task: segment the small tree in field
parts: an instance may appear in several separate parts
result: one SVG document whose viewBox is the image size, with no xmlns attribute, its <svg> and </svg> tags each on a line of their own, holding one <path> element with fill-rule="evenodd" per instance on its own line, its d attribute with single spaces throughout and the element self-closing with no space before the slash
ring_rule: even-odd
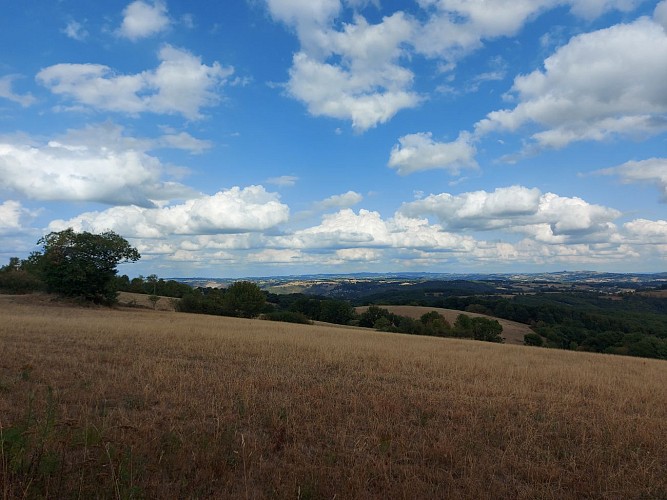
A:
<svg viewBox="0 0 667 500">
<path fill-rule="evenodd" d="M 425 325 L 426 329 L 425 333 L 428 335 L 445 336 L 451 333 L 451 326 L 444 316 L 435 311 L 426 313 L 420 317 L 420 321 Z"/>
<path fill-rule="evenodd" d="M 483 317 L 476 317 L 472 318 L 463 314 L 459 314 L 454 325 L 454 335 L 458 337 L 472 338 L 478 340 L 502 343 L 503 339 L 501 335 L 503 330 L 502 326 L 498 321 Z"/>
<path fill-rule="evenodd" d="M 544 342 L 542 337 L 536 333 L 528 333 L 524 335 L 524 345 L 533 346 L 543 346 Z"/>
<path fill-rule="evenodd" d="M 122 237 L 111 231 L 99 234 L 94 234 L 87 232 L 77 233 L 70 228 L 63 231 L 50 233 L 39 240 L 38 244 L 43 245 L 43 251 L 33 253 L 29 259 L 45 283 L 48 291 L 67 296 L 80 297 L 86 300 L 102 303 L 112 303 L 116 301 L 116 268 L 119 263 L 137 261 L 140 257 L 139 252 Z"/>
<path fill-rule="evenodd" d="M 157 304 L 161 299 L 161 297 L 153 294 L 149 296 L 149 300 L 151 303 L 154 310 L 157 308 Z"/>
<path fill-rule="evenodd" d="M 255 317 L 261 313 L 265 306 L 266 300 L 265 296 L 257 284 L 247 281 L 239 281 L 228 287 L 223 298 L 224 307 L 227 313 L 237 316 L 249 318 Z"/>
</svg>

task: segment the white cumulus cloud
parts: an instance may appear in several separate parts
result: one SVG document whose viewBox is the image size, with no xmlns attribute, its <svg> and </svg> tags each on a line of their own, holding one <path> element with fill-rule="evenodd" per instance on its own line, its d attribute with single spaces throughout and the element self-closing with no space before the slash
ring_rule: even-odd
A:
<svg viewBox="0 0 667 500">
<path fill-rule="evenodd" d="M 294 56 L 289 80 L 285 87 L 289 95 L 305 104 L 312 115 L 351 120 L 354 130 L 361 132 L 387 121 L 402 109 L 416 107 L 423 98 L 410 89 L 414 77 L 413 73 L 401 64 L 401 58 L 405 55 L 404 44 L 410 40 L 415 24 L 404 12 L 397 12 L 376 24 L 370 24 L 363 16 L 356 14 L 352 22 L 343 23 L 340 30 L 334 29 L 332 25 L 342 6 L 338 0 L 313 1 L 307 2 L 295 0 L 268 0 L 268 8 L 274 18 L 295 28 L 302 46 Z"/>
<path fill-rule="evenodd" d="M 321 61 L 302 52 L 295 55 L 287 88 L 290 95 L 305 103 L 310 113 L 315 116 L 324 116 L 351 120 L 354 129 L 361 132 L 390 120 L 399 110 L 417 106 L 421 101 L 420 96 L 406 89 L 414 76 L 410 71 L 395 65 L 388 65 L 375 71 L 369 70 L 366 75 L 361 75 L 341 66 Z"/>
<path fill-rule="evenodd" d="M 158 208 L 148 208 L 136 206 L 118 206 L 102 211 L 86 212 L 68 220 L 58 220 L 50 222 L 49 229 L 55 231 L 70 227 L 78 231 L 100 232 L 107 230 L 113 230 L 127 237 L 140 238 L 162 238 L 175 235 L 229 234 L 264 231 L 288 220 L 290 209 L 279 201 L 278 195 L 268 192 L 261 186 L 250 186 L 243 189 L 236 187 L 210 195 L 188 200 L 181 204 L 163 206 Z"/>
<path fill-rule="evenodd" d="M 350 120 L 355 131 L 361 132 L 386 122 L 402 109 L 415 108 L 426 98 L 413 90 L 414 75 L 410 67 L 413 56 L 425 56 L 438 62 L 442 70 L 450 70 L 455 67 L 457 60 L 483 45 L 486 40 L 515 34 L 527 23 L 546 11 L 566 5 L 575 16 L 591 19 L 611 10 L 629 11 L 635 8 L 642 0 L 417 0 L 418 9 L 399 9 L 372 24 L 359 11 L 374 2 L 329 0 L 265 0 L 272 17 L 295 31 L 301 46 L 294 56 L 289 80 L 284 87 L 290 96 L 304 103 L 311 115 Z M 481 76 L 473 85 L 478 85 L 482 81 L 501 78 L 503 73 L 496 71 Z M 352 10 L 352 21 L 344 17 Z"/>
<path fill-rule="evenodd" d="M 42 69 L 37 75 L 37 81 L 48 88 L 53 93 L 71 99 L 77 104 L 107 111 L 135 114 L 145 112 L 165 114 L 181 114 L 188 119 L 198 119 L 202 117 L 200 108 L 215 105 L 219 100 L 218 89 L 234 72 L 233 68 L 221 66 L 217 61 L 210 66 L 202 63 L 201 58 L 186 50 L 164 45 L 158 53 L 160 64 L 156 69 L 135 74 L 123 75 L 115 73 L 110 67 L 98 64 L 81 64 L 61 63 Z"/>
<path fill-rule="evenodd" d="M 593 19 L 610 10 L 632 11 L 642 0 L 418 0 L 418 4 L 430 14 L 415 38 L 415 46 L 418 51 L 431 57 L 438 57 L 452 63 L 483 45 L 485 40 L 515 35 L 527 23 L 546 11 L 562 6 L 570 7 L 572 14 L 588 19 Z"/>
<path fill-rule="evenodd" d="M 325 210 L 347 208 L 360 203 L 363 199 L 362 195 L 353 191 L 349 191 L 345 193 L 337 195 L 333 195 L 319 202 L 315 203 L 315 208 L 319 210 Z"/>
<path fill-rule="evenodd" d="M 307 255 L 303 254 L 300 250 L 286 249 L 265 249 L 258 252 L 252 252 L 247 255 L 247 260 L 251 262 L 267 264 L 303 264 L 305 261 L 310 260 Z"/>
<path fill-rule="evenodd" d="M 389 166 L 396 169 L 399 174 L 405 175 L 420 171 L 435 169 L 443 169 L 448 171 L 452 174 L 458 174 L 462 168 L 474 169 L 478 167 L 475 159 L 476 149 L 472 143 L 472 138 L 470 134 L 463 132 L 455 141 L 446 143 L 433 141 L 431 133 L 422 133 L 410 134 L 399 138 L 399 144 L 395 145 L 390 153 Z"/>
<path fill-rule="evenodd" d="M 646 160 L 636 161 L 629 161 L 619 166 L 597 171 L 596 173 L 607 175 L 618 175 L 624 183 L 636 183 L 641 182 L 654 184 L 659 188 L 662 193 L 663 200 L 667 202 L 667 158 L 651 158 Z"/>
<path fill-rule="evenodd" d="M 622 215 L 616 209 L 590 204 L 579 198 L 562 197 L 552 193 L 543 194 L 536 188 L 531 189 L 521 186 L 512 186 L 505 188 L 497 188 L 494 192 L 478 191 L 453 195 L 446 193 L 428 196 L 422 199 L 403 204 L 399 212 L 411 217 L 429 215 L 437 217 L 444 227 L 453 230 L 504 230 L 528 234 L 543 242 L 562 243 L 581 240 L 613 239 L 616 231 L 613 221 Z"/>
<path fill-rule="evenodd" d="M 365 248 L 351 248 L 347 249 L 340 249 L 335 251 L 335 257 L 342 262 L 376 262 L 380 261 L 383 255 L 381 250 Z"/>
<path fill-rule="evenodd" d="M 121 128 L 110 124 L 71 131 L 44 144 L 38 144 L 30 140 L 20 140 L 0 137 L 0 187 L 19 193 L 29 198 L 43 200 L 76 201 L 90 201 L 111 204 L 133 204 L 141 206 L 153 206 L 153 201 L 192 196 L 195 192 L 176 182 L 164 180 L 165 168 L 157 158 L 147 153 L 153 142 L 124 136 Z"/>
<path fill-rule="evenodd" d="M 36 212 L 26 209 L 20 202 L 13 200 L 6 200 L 0 204 L 0 235 L 8 235 L 21 233 L 26 229 L 26 225 L 36 216 Z"/>
<path fill-rule="evenodd" d="M 645 244 L 667 244 L 667 221 L 663 220 L 659 220 L 653 221 L 645 219 L 637 219 L 624 224 L 624 228 L 632 238 L 634 238 L 636 243 Z"/>
<path fill-rule="evenodd" d="M 165 134 L 155 141 L 156 146 L 165 148 L 185 150 L 195 154 L 199 154 L 212 147 L 212 143 L 210 141 L 198 139 L 186 132 L 174 132 Z"/>
<path fill-rule="evenodd" d="M 325 25 L 329 21 L 339 12 L 341 5 L 339 0 L 266 0 L 270 12 L 274 19 L 281 21 L 287 24 L 297 26 L 320 25 Z"/>
<path fill-rule="evenodd" d="M 137 0 L 129 4 L 123 11 L 123 20 L 118 32 L 119 36 L 135 41 L 142 38 L 150 37 L 167 29 L 171 22 L 168 15 L 166 6 L 163 2 L 157 1 L 153 3 L 145 2 L 141 0 Z"/>
<path fill-rule="evenodd" d="M 350 209 L 344 209 L 335 213 L 325 215 L 319 225 L 297 231 L 287 236 L 273 237 L 267 244 L 279 247 L 306 249 L 316 249 L 387 248 L 427 248 L 441 252 L 464 251 L 469 250 L 474 246 L 472 238 L 447 232 L 437 225 L 430 225 L 426 219 L 416 219 L 397 214 L 389 220 L 384 220 L 378 212 L 361 209 L 356 213 Z"/>
<path fill-rule="evenodd" d="M 602 140 L 614 135 L 651 135 L 667 129 L 664 116 L 667 111 L 667 87 L 663 84 L 667 79 L 667 34 L 661 26 L 646 17 L 629 24 L 621 24 L 575 37 L 544 61 L 544 69 L 516 77 L 511 91 L 519 102 L 514 108 L 494 111 L 476 125 L 477 134 L 483 134 L 496 130 L 514 131 L 527 124 L 535 124 L 543 129 L 532 137 L 538 146 L 559 148 L 577 140 Z"/>
<path fill-rule="evenodd" d="M 662 0 L 664 1 L 659 2 L 656 7 L 653 14 L 654 20 L 664 28 L 667 32 L 667 0 Z"/>
</svg>

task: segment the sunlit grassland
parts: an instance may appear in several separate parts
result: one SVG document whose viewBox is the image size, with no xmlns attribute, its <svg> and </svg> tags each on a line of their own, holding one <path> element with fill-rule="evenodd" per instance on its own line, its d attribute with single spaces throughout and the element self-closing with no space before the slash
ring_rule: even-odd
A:
<svg viewBox="0 0 667 500">
<path fill-rule="evenodd" d="M 0 298 L 0 425 L 1 429 L 0 482 L 3 497 L 204 498 L 667 498 L 667 362 L 458 340 L 144 310 L 112 310 L 15 303 Z"/>
</svg>

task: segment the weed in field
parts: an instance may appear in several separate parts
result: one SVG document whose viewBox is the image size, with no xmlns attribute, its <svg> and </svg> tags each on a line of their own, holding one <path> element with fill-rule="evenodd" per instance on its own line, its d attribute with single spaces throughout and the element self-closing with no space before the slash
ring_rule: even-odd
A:
<svg viewBox="0 0 667 500">
<path fill-rule="evenodd" d="M 161 453 L 170 455 L 176 453 L 181 448 L 182 444 L 181 438 L 174 431 L 168 431 L 161 436 L 160 443 Z"/>
<path fill-rule="evenodd" d="M 27 364 L 21 367 L 20 377 L 22 381 L 28 381 L 30 378 L 33 369 L 33 365 Z"/>
<path fill-rule="evenodd" d="M 128 410 L 144 410 L 147 406 L 145 399 L 140 395 L 129 394 L 124 396 L 123 401 L 123 407 Z"/>
<path fill-rule="evenodd" d="M 119 449 L 115 447 L 110 443 L 105 443 L 104 448 L 108 463 L 113 492 L 116 499 L 130 499 L 143 497 L 143 491 L 136 482 L 136 478 L 141 472 L 141 465 L 130 449 L 125 448 Z"/>
<path fill-rule="evenodd" d="M 31 393 L 28 399 L 28 407 L 24 418 L 15 424 L 4 428 L 0 426 L 0 445 L 2 461 L 3 478 L 7 484 L 17 483 L 19 490 L 26 494 L 32 487 L 48 491 L 51 484 L 62 466 L 58 451 L 49 449 L 48 444 L 54 432 L 55 414 L 55 401 L 52 388 L 48 387 L 45 413 L 42 417 L 37 415 L 34 408 L 35 394 Z"/>
</svg>

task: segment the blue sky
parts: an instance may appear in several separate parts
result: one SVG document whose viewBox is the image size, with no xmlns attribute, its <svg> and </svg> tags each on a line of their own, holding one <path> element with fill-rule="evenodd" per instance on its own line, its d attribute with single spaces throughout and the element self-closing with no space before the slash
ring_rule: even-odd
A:
<svg viewBox="0 0 667 500">
<path fill-rule="evenodd" d="M 667 1 L 615 0 L 232 0 L 225 2 L 180 1 L 25 1 L 6 4 L 0 23 L 0 243 L 0 260 L 27 256 L 42 235 L 67 228 L 96 232 L 112 230 L 126 237 L 142 254 L 141 262 L 120 268 L 131 275 L 236 277 L 359 271 L 514 272 L 569 270 L 663 271 L 667 246 Z"/>
</svg>

